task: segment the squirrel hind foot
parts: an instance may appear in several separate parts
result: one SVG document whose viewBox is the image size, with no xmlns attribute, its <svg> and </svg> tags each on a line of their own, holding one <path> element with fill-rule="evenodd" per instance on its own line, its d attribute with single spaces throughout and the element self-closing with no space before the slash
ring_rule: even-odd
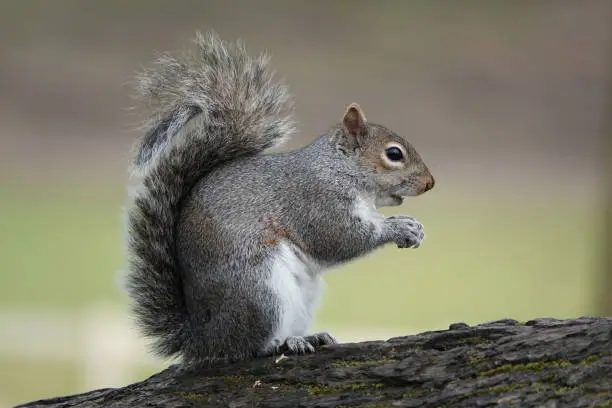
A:
<svg viewBox="0 0 612 408">
<path fill-rule="evenodd" d="M 315 352 L 315 346 L 308 341 L 307 337 L 299 336 L 293 336 L 286 338 L 284 343 L 279 347 L 279 351 L 283 353 L 290 354 L 299 355 L 310 354 Z"/>
<path fill-rule="evenodd" d="M 306 336 L 306 340 L 316 348 L 320 348 L 322 346 L 334 344 L 338 344 L 340 342 L 333 335 L 327 332 L 320 332 L 309 336 Z"/>
<path fill-rule="evenodd" d="M 326 331 L 307 336 L 291 336 L 286 339 L 282 345 L 280 345 L 278 351 L 284 353 L 288 354 L 301 355 L 313 353 L 322 346 L 333 344 L 337 344 L 338 340 L 332 335 Z"/>
</svg>

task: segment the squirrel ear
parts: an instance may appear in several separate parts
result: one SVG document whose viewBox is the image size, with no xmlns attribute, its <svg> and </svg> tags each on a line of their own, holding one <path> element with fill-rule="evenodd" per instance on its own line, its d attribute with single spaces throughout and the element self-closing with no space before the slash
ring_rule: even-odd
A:
<svg viewBox="0 0 612 408">
<path fill-rule="evenodd" d="M 343 120 L 343 124 L 346 129 L 350 134 L 355 136 L 359 135 L 364 128 L 366 123 L 366 119 L 364 114 L 360 106 L 356 103 L 351 103 L 347 108 Z"/>
</svg>

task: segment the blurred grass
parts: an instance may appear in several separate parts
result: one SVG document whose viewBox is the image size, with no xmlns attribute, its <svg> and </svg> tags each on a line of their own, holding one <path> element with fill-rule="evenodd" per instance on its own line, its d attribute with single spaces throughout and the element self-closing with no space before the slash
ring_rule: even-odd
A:
<svg viewBox="0 0 612 408">
<path fill-rule="evenodd" d="M 77 189 L 46 186 L 18 187 L 4 184 L 0 189 L 0 222 L 1 228 L 0 245 L 5 253 L 0 258 L 0 307 L 34 307 L 75 308 L 100 299 L 120 299 L 114 280 L 115 274 L 122 265 L 121 230 L 121 208 L 123 200 L 119 192 L 101 187 L 96 192 L 94 187 Z"/>
<path fill-rule="evenodd" d="M 11 406 L 40 398 L 37 396 L 60 396 L 68 390 L 78 389 L 80 384 L 79 377 L 78 363 L 61 363 L 50 361 L 43 361 L 20 358 L 16 356 L 10 357 L 1 356 L 0 361 L 1 367 L 0 371 L 0 405 L 7 402 Z"/>
<path fill-rule="evenodd" d="M 599 261 L 596 250 L 601 216 L 594 204 L 570 200 L 554 201 L 523 196 L 511 198 L 494 195 L 476 197 L 466 194 L 433 191 L 427 195 L 407 201 L 404 208 L 383 210 L 386 214 L 403 212 L 416 216 L 425 226 L 428 238 L 419 250 L 402 250 L 390 246 L 328 275 L 328 289 L 315 327 L 332 331 L 336 328 L 378 329 L 400 333 L 442 328 L 454 321 L 473 323 L 506 317 L 526 320 L 537 316 L 568 317 L 594 313 L 592 296 Z M 116 274 L 123 265 L 121 214 L 124 192 L 103 186 L 77 187 L 0 185 L 0 247 L 4 248 L 0 261 L 0 309 L 57 309 L 76 311 L 99 301 L 126 302 L 115 282 Z M 0 357 L 0 399 L 15 402 L 82 391 L 73 365 Z"/>
</svg>

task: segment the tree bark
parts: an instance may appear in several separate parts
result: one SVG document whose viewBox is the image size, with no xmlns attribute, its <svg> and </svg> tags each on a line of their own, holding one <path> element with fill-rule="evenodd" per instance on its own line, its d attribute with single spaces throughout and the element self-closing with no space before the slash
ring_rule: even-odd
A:
<svg viewBox="0 0 612 408">
<path fill-rule="evenodd" d="M 308 407 L 473 407 L 494 406 L 537 407 L 612 407 L 612 318 L 580 318 L 571 320 L 537 319 L 522 324 L 512 320 L 503 320 L 470 327 L 462 323 L 452 324 L 448 330 L 426 332 L 418 335 L 393 338 L 389 340 L 335 345 L 322 348 L 312 355 L 264 358 L 238 364 L 197 370 L 187 370 L 175 365 L 143 381 L 122 388 L 97 390 L 82 394 L 31 402 L 19 407 Z"/>
</svg>

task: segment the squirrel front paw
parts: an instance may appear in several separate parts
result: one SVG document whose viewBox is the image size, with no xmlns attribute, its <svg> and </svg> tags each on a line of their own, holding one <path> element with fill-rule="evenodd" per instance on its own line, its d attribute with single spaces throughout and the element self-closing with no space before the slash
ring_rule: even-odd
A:
<svg viewBox="0 0 612 408">
<path fill-rule="evenodd" d="M 418 248 L 425 237 L 425 235 L 422 224 L 412 217 L 404 215 L 386 217 L 385 222 L 390 229 L 392 240 L 396 243 L 399 248 Z"/>
</svg>

